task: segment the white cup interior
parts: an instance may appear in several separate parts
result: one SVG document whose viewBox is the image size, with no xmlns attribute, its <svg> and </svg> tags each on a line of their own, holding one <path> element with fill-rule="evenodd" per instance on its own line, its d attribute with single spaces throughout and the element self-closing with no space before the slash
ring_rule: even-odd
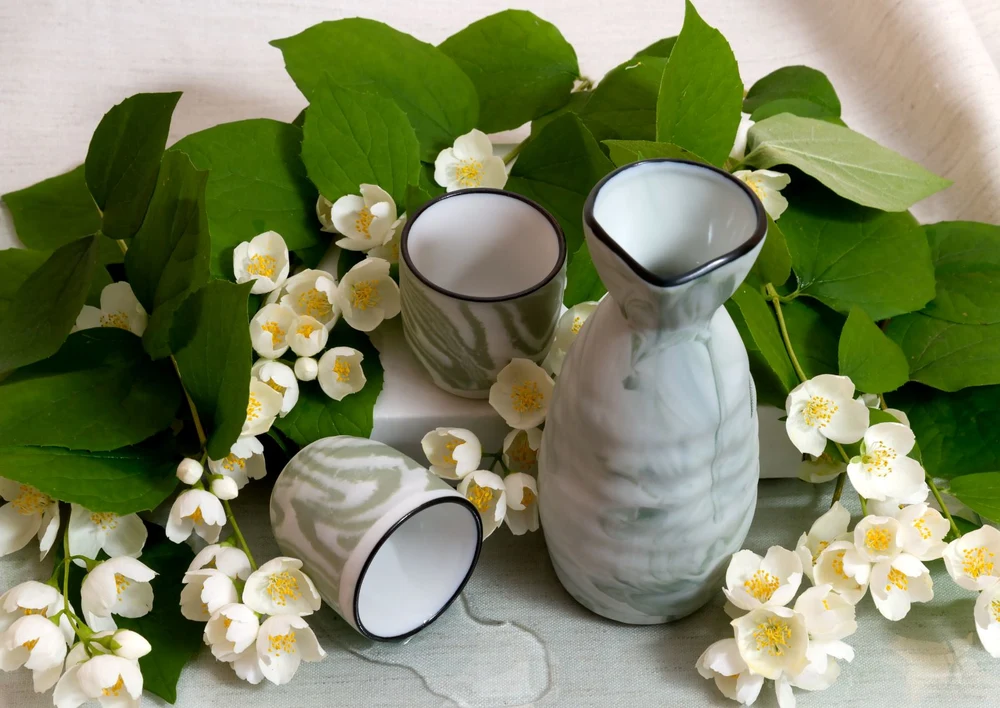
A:
<svg viewBox="0 0 1000 708">
<path fill-rule="evenodd" d="M 757 213 L 753 200 L 734 180 L 713 170 L 686 163 L 653 161 L 636 165 L 618 173 L 602 187 L 594 202 L 593 217 L 606 233 L 645 269 L 662 278 L 671 278 L 688 272 L 732 251 L 751 238 L 757 226 Z"/>
<path fill-rule="evenodd" d="M 462 297 L 494 298 L 514 295 L 534 287 L 554 271 L 560 256 L 560 240 L 556 230 L 544 214 L 530 204 L 510 195 L 474 191 L 448 196 L 428 206 L 409 226 L 406 248 L 413 268 L 426 280 L 441 289 Z"/>
<path fill-rule="evenodd" d="M 468 575 L 475 560 L 479 539 L 474 512 L 464 504 L 444 502 L 429 506 L 415 513 L 392 532 L 377 550 L 361 580 L 356 609 L 360 626 L 371 635 L 381 638 L 393 638 L 408 634 L 434 619 L 455 596 Z"/>
</svg>

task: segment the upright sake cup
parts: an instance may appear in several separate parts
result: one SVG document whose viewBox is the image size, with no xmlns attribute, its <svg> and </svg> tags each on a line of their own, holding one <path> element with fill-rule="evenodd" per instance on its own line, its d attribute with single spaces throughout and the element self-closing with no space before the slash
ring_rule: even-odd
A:
<svg viewBox="0 0 1000 708">
<path fill-rule="evenodd" d="M 386 445 L 364 438 L 338 435 L 308 444 L 289 461 L 275 483 L 270 502 L 271 525 L 281 553 L 302 559 L 304 571 L 311 577 L 325 602 L 362 635 L 375 640 L 404 639 L 436 620 L 460 593 L 474 570 L 482 540 L 482 523 L 477 509 L 453 488 L 408 457 Z"/>
<path fill-rule="evenodd" d="M 566 242 L 557 221 L 539 205 L 519 195 L 506 191 L 486 188 L 455 191 L 429 201 L 409 219 L 401 235 L 400 284 L 403 331 L 408 345 L 439 388 L 466 398 L 486 398 L 498 372 L 516 357 L 541 362 L 552 342 L 561 307 L 566 277 Z"/>
</svg>

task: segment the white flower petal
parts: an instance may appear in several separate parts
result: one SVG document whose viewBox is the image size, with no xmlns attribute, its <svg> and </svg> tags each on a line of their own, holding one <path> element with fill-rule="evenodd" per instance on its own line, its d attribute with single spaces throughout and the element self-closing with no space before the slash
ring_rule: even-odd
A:
<svg viewBox="0 0 1000 708">
<path fill-rule="evenodd" d="M 456 490 L 468 499 L 479 511 L 483 524 L 483 535 L 484 539 L 491 535 L 502 522 L 507 512 L 506 487 L 503 479 L 494 473 L 483 470 L 477 470 L 463 478 Z"/>
<path fill-rule="evenodd" d="M 326 351 L 318 362 L 318 380 L 321 388 L 325 394 L 334 400 L 340 401 L 346 396 L 360 391 L 365 385 L 367 380 L 362 366 L 363 354 L 359 351 L 350 347 L 335 347 Z"/>
</svg>

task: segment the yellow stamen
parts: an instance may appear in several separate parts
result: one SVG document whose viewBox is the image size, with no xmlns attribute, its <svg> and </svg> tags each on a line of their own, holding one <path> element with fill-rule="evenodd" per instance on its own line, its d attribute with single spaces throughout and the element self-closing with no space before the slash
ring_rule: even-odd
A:
<svg viewBox="0 0 1000 708">
<path fill-rule="evenodd" d="M 445 444 L 447 452 L 443 457 L 444 462 L 447 464 L 458 464 L 453 455 L 455 449 L 465 441 L 453 440 Z"/>
<path fill-rule="evenodd" d="M 260 276 L 271 278 L 275 275 L 276 269 L 276 262 L 275 258 L 269 255 L 254 255 L 249 258 L 249 262 L 247 266 L 247 272 L 249 275 Z"/>
<path fill-rule="evenodd" d="M 839 410 L 839 406 L 835 405 L 832 400 L 819 396 L 813 396 L 808 401 L 803 411 L 803 417 L 806 424 L 810 427 L 824 428 L 829 423 L 835 413 Z"/>
<path fill-rule="evenodd" d="M 473 481 L 469 485 L 466 496 L 482 514 L 488 512 L 494 500 L 498 494 L 497 490 L 489 487 L 480 486 Z"/>
<path fill-rule="evenodd" d="M 337 381 L 342 383 L 350 381 L 349 380 L 352 368 L 350 362 L 344 358 L 338 356 L 335 360 L 333 371 L 337 376 Z"/>
<path fill-rule="evenodd" d="M 326 293 L 322 292 L 315 288 L 311 288 L 301 293 L 298 297 L 298 308 L 307 315 L 317 319 L 323 318 L 329 315 L 332 311 L 332 306 Z"/>
<path fill-rule="evenodd" d="M 24 642 L 21 646 L 29 651 L 33 650 L 37 644 L 40 639 L 37 638 Z"/>
<path fill-rule="evenodd" d="M 262 330 L 271 334 L 272 343 L 272 347 L 279 347 L 286 332 L 279 325 L 276 321 L 269 321 L 261 326 Z"/>
<path fill-rule="evenodd" d="M 353 308 L 364 311 L 379 304 L 380 298 L 378 288 L 378 282 L 373 280 L 359 281 L 351 286 L 351 304 Z"/>
<path fill-rule="evenodd" d="M 463 187 L 468 188 L 481 186 L 484 174 L 482 162 L 470 158 L 459 162 L 455 169 L 455 180 Z"/>
<path fill-rule="evenodd" d="M 308 338 L 310 337 L 312 333 L 318 329 L 314 324 L 308 323 L 304 323 L 297 326 L 296 333 L 303 337 Z"/>
<path fill-rule="evenodd" d="M 227 457 L 223 459 L 222 464 L 223 468 L 229 471 L 234 471 L 237 467 L 242 470 L 245 469 L 246 464 L 244 459 L 239 457 L 232 453 L 230 453 Z"/>
<path fill-rule="evenodd" d="M 287 387 L 282 386 L 272 379 L 265 381 L 264 383 L 277 392 L 283 395 L 287 389 Z"/>
<path fill-rule="evenodd" d="M 829 546 L 829 541 L 820 541 L 817 545 L 817 549 L 812 555 L 814 564 L 818 559 L 819 555 Z"/>
<path fill-rule="evenodd" d="M 963 569 L 965 573 L 974 579 L 978 579 L 981 576 L 988 576 L 993 574 L 994 564 L 992 560 L 996 554 L 991 552 L 984 546 L 974 547 L 963 551 Z"/>
<path fill-rule="evenodd" d="M 115 697 L 119 696 L 124 687 L 124 682 L 123 678 L 120 674 L 116 682 L 116 683 L 111 686 L 102 689 L 102 695 L 106 697 L 115 696 Z"/>
<path fill-rule="evenodd" d="M 284 635 L 268 635 L 269 644 L 268 653 L 272 654 L 276 656 L 280 656 L 282 651 L 288 654 L 294 654 L 296 651 L 295 647 L 296 639 L 294 630 L 290 630 L 288 634 Z"/>
<path fill-rule="evenodd" d="M 763 570 L 757 570 L 753 576 L 744 582 L 744 587 L 747 593 L 762 603 L 770 600 L 775 591 L 779 588 L 780 582 L 778 578 Z"/>
<path fill-rule="evenodd" d="M 260 415 L 262 409 L 262 405 L 258 398 L 251 392 L 249 395 L 247 410 L 247 421 L 255 421 Z"/>
<path fill-rule="evenodd" d="M 30 615 L 40 615 L 47 618 L 47 608 L 36 608 L 38 609 L 30 608 L 22 608 L 23 613 L 25 616 Z"/>
<path fill-rule="evenodd" d="M 925 517 L 920 517 L 913 522 L 913 526 L 918 532 L 922 539 L 927 540 L 932 537 L 932 531 L 927 526 Z"/>
<path fill-rule="evenodd" d="M 889 592 L 893 586 L 903 591 L 907 591 L 908 587 L 908 579 L 906 575 L 895 568 L 891 568 L 888 574 L 886 587 L 884 591 Z"/>
<path fill-rule="evenodd" d="M 512 387 L 511 396 L 512 406 L 516 412 L 521 413 L 532 412 L 541 410 L 545 397 L 543 393 L 539 390 L 537 383 L 533 381 L 525 381 Z"/>
<path fill-rule="evenodd" d="M 753 634 L 756 644 L 756 650 L 761 651 L 766 649 L 768 654 L 775 657 L 783 656 L 785 649 L 791 647 L 789 643 L 793 635 L 791 625 L 779 618 L 773 618 L 758 624 Z"/>
<path fill-rule="evenodd" d="M 886 477 L 892 470 L 892 462 L 898 456 L 894 449 L 884 446 L 881 442 L 877 442 L 861 456 L 861 460 L 867 473 L 879 477 Z"/>
<path fill-rule="evenodd" d="M 996 600 L 993 600 L 990 606 L 991 612 L 993 616 L 995 622 L 1000 623 L 1000 599 Z"/>
<path fill-rule="evenodd" d="M 203 514 L 200 506 L 195 508 L 194 512 L 188 516 L 194 524 L 203 524 L 204 522 Z"/>
<path fill-rule="evenodd" d="M 119 328 L 125 330 L 130 330 L 129 321 L 129 317 L 127 313 L 122 311 L 103 314 L 99 319 L 101 327 Z"/>
<path fill-rule="evenodd" d="M 358 216 L 355 222 L 355 229 L 359 232 L 367 239 L 371 238 L 369 230 L 374 218 L 368 207 L 364 207 L 358 212 Z"/>
<path fill-rule="evenodd" d="M 507 452 L 508 457 L 515 465 L 518 469 L 530 469 L 534 467 L 537 461 L 537 451 L 530 447 L 526 433 L 521 432 L 517 434 L 510 448 Z"/>
<path fill-rule="evenodd" d="M 127 588 L 131 585 L 131 581 L 120 573 L 116 573 L 114 577 L 115 581 L 117 595 L 120 596 L 126 588 Z"/>
<path fill-rule="evenodd" d="M 102 513 L 92 513 L 90 517 L 93 524 L 99 527 L 103 530 L 113 530 L 117 528 L 118 524 L 118 515 L 110 512 L 104 512 Z"/>
<path fill-rule="evenodd" d="M 584 319 L 579 316 L 574 316 L 573 322 L 571 327 L 571 331 L 574 335 L 578 334 L 584 323 Z"/>
<path fill-rule="evenodd" d="M 14 509 L 21 515 L 31 515 L 44 513 L 53 502 L 52 498 L 31 486 L 22 484 L 19 488 L 19 495 L 11 503 Z"/>
<path fill-rule="evenodd" d="M 287 571 L 283 571 L 269 576 L 266 591 L 276 605 L 284 607 L 289 600 L 297 600 L 302 597 L 297 578 Z"/>
<path fill-rule="evenodd" d="M 842 551 L 836 554 L 836 555 L 831 563 L 832 568 L 836 574 L 845 579 L 850 579 L 844 570 L 844 563 L 843 559 L 846 551 Z"/>
<path fill-rule="evenodd" d="M 231 625 L 232 623 L 232 619 L 224 616 L 223 621 L 224 627 L 228 629 Z"/>
<path fill-rule="evenodd" d="M 537 498 L 536 494 L 528 487 L 523 487 L 522 493 L 521 504 L 526 507 L 531 504 L 536 502 Z"/>
<path fill-rule="evenodd" d="M 831 610 L 828 599 L 822 599 L 822 604 L 825 610 Z"/>
<path fill-rule="evenodd" d="M 887 529 L 883 528 L 871 528 L 866 533 L 864 543 L 865 547 L 874 552 L 884 552 L 888 550 L 893 540 L 891 532 Z"/>
</svg>

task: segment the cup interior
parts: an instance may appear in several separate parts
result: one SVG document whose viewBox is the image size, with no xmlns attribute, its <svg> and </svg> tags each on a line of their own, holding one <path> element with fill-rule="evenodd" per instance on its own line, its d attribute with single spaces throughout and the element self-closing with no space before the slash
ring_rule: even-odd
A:
<svg viewBox="0 0 1000 708">
<path fill-rule="evenodd" d="M 435 619 L 455 599 L 469 577 L 477 559 L 480 542 L 479 525 L 475 509 L 457 497 L 445 497 L 417 511 L 390 532 L 376 549 L 359 579 L 355 608 L 358 629 L 377 639 L 401 638 L 419 629 Z"/>
<path fill-rule="evenodd" d="M 758 226 L 759 204 L 739 180 L 712 168 L 692 163 L 654 160 L 632 165 L 611 176 L 600 189 L 593 203 L 592 217 L 605 233 L 642 267 L 660 278 L 674 278 L 698 268 L 737 249 L 754 236 Z"/>
<path fill-rule="evenodd" d="M 451 193 L 429 203 L 407 225 L 401 245 L 404 258 L 418 277 L 436 290 L 464 299 L 501 299 L 525 293 L 553 278 L 566 254 L 562 234 L 551 217 L 537 205 L 516 195 L 498 190 L 478 189 Z"/>
</svg>

